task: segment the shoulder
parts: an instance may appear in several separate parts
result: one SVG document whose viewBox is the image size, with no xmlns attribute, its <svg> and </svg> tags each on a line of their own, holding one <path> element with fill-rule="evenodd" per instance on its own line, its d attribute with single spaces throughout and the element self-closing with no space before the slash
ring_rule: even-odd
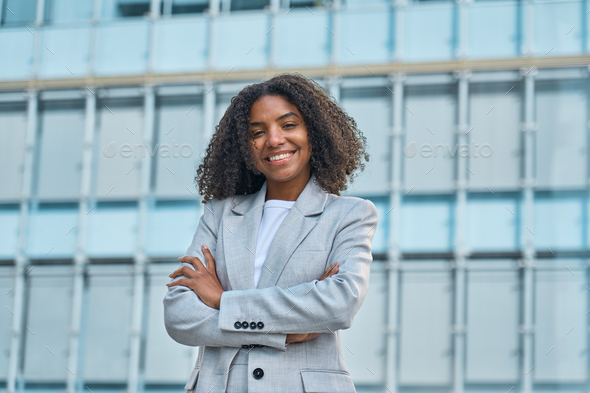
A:
<svg viewBox="0 0 590 393">
<path fill-rule="evenodd" d="M 358 197 L 348 196 L 338 196 L 334 194 L 328 194 L 326 205 L 325 204 L 324 212 L 330 213 L 334 212 L 340 215 L 345 214 L 349 216 L 364 218 L 365 217 L 372 216 L 377 217 L 377 209 L 372 201 Z"/>
</svg>

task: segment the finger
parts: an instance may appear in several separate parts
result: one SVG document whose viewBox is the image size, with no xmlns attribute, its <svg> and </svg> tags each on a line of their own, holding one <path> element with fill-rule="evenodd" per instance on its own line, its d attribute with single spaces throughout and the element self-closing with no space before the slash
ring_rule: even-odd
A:
<svg viewBox="0 0 590 393">
<path fill-rule="evenodd" d="M 209 249 L 204 243 L 202 246 L 202 250 L 206 260 L 207 264 L 206 268 L 211 274 L 215 274 L 216 275 L 215 261 L 210 250 Z"/>
<path fill-rule="evenodd" d="M 185 286 L 189 287 L 190 280 L 186 279 L 180 279 L 173 282 L 167 283 L 166 285 L 167 287 L 178 286 Z"/>
<path fill-rule="evenodd" d="M 177 259 L 181 262 L 183 262 L 188 263 L 193 265 L 193 266 L 197 272 L 200 272 L 204 267 L 203 263 L 201 262 L 199 258 L 190 256 L 184 256 Z"/>
</svg>

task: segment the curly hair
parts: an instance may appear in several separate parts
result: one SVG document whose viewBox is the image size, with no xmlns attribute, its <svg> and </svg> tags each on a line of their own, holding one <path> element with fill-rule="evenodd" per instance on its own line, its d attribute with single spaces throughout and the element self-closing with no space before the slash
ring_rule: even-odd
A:
<svg viewBox="0 0 590 393">
<path fill-rule="evenodd" d="M 249 146 L 248 126 L 252 104 L 261 97 L 269 95 L 282 97 L 297 108 L 303 116 L 308 133 L 308 139 L 312 150 L 310 159 L 311 173 L 315 174 L 317 183 L 327 192 L 337 195 L 342 191 L 347 189 L 348 176 L 353 183 L 354 172 L 358 167 L 362 172 L 365 166 L 360 159 L 369 160 L 369 155 L 366 151 L 366 138 L 358 128 L 355 120 L 344 111 L 333 99 L 330 93 L 316 82 L 298 73 L 279 74 L 264 82 L 248 85 L 231 99 L 231 103 L 218 124 L 206 150 L 206 155 L 197 170 L 197 174 L 194 179 L 198 184 L 200 194 L 204 196 L 202 203 L 214 198 L 221 200 L 234 195 L 251 194 L 259 191 L 266 178 L 254 165 L 254 156 Z"/>
</svg>

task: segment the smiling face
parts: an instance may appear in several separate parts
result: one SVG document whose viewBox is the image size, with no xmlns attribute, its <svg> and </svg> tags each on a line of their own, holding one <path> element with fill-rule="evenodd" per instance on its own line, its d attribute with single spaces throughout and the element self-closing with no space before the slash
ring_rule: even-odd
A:
<svg viewBox="0 0 590 393">
<path fill-rule="evenodd" d="M 302 115 L 296 107 L 281 97 L 268 95 L 260 98 L 253 103 L 250 110 L 249 131 L 249 144 L 255 158 L 254 165 L 265 176 L 268 183 L 296 181 L 306 183 L 310 176 L 310 160 L 311 154 L 307 128 Z"/>
</svg>

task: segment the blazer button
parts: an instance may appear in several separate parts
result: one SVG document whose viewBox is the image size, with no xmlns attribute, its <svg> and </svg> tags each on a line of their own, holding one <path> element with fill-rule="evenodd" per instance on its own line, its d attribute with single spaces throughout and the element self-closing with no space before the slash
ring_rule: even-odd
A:
<svg viewBox="0 0 590 393">
<path fill-rule="evenodd" d="M 242 326 L 242 324 L 238 321 L 237 320 L 234 324 L 235 329 L 240 329 Z"/>
<path fill-rule="evenodd" d="M 247 321 L 243 321 L 242 324 L 242 328 L 246 329 L 246 327 L 247 329 L 249 325 Z"/>
<path fill-rule="evenodd" d="M 252 329 L 256 329 L 257 324 L 255 323 L 257 322 L 251 322 L 250 324 L 250 328 Z"/>
<path fill-rule="evenodd" d="M 263 377 L 264 373 L 262 369 L 261 368 L 257 368 L 253 370 L 253 375 L 255 379 L 261 379 Z"/>
<path fill-rule="evenodd" d="M 258 328 L 261 329 L 264 327 L 264 323 L 262 322 L 258 322 L 257 325 Z"/>
</svg>

